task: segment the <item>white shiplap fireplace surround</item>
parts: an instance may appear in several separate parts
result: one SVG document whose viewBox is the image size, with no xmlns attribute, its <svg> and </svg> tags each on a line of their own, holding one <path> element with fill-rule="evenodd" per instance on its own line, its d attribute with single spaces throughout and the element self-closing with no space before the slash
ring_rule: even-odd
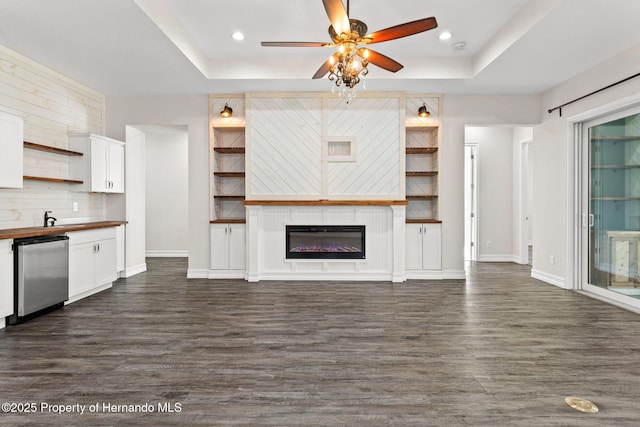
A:
<svg viewBox="0 0 640 427">
<path fill-rule="evenodd" d="M 437 197 L 432 197 L 421 206 L 413 207 L 406 197 L 413 184 L 407 177 L 406 147 L 411 145 L 406 134 L 407 128 L 432 130 L 432 146 L 438 146 L 441 97 L 433 95 L 406 95 L 400 92 L 362 92 L 351 104 L 331 93 L 249 93 L 241 95 L 210 95 L 211 201 L 211 263 L 210 278 L 243 278 L 251 282 L 266 280 L 371 280 L 401 282 L 412 277 L 439 277 L 438 271 L 433 268 L 407 274 L 407 226 L 407 212 L 423 210 L 418 216 L 430 217 L 431 226 L 440 226 L 437 220 Z M 366 229 L 366 259 L 286 259 L 285 230 L 287 225 L 364 225 Z M 416 180 L 419 192 L 437 194 L 438 182 L 432 173 L 428 178 Z M 440 265 L 440 232 L 430 246 L 438 249 L 426 251 L 439 259 L 433 264 Z M 415 114 L 424 101 L 432 116 L 418 119 Z M 233 109 L 233 118 L 222 118 L 219 114 L 226 103 Z M 428 158 L 428 168 L 437 171 L 437 155 Z"/>
</svg>

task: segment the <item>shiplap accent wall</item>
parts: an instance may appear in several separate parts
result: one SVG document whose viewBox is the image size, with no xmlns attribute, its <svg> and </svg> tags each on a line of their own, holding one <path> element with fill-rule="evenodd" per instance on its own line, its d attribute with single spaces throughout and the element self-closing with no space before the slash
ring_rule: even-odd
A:
<svg viewBox="0 0 640 427">
<path fill-rule="evenodd" d="M 285 198 L 289 199 L 304 198 L 318 199 L 321 195 L 322 173 L 321 155 L 322 139 L 322 97 L 280 96 L 274 95 L 267 97 L 250 96 L 247 147 L 249 171 L 248 198 Z"/>
<path fill-rule="evenodd" d="M 390 93 L 389 97 L 360 98 L 350 104 L 346 104 L 344 99 L 334 97 L 328 100 L 327 121 L 326 125 L 328 137 L 350 136 L 355 138 L 357 147 L 354 161 L 333 162 L 327 157 L 327 195 L 333 198 L 345 198 L 350 199 L 365 198 L 372 199 L 376 198 L 393 199 L 404 198 L 405 187 L 404 182 L 404 152 L 400 143 L 404 130 L 399 112 L 402 105 L 400 97 Z"/>
<path fill-rule="evenodd" d="M 364 93 L 349 105 L 342 99 L 330 94 L 321 93 L 299 94 L 256 93 L 247 95 L 246 128 L 247 160 L 247 199 L 267 200 L 272 199 L 405 199 L 404 167 L 404 93 Z M 342 138 L 355 140 L 353 161 L 334 161 L 327 154 L 327 140 Z"/>
<path fill-rule="evenodd" d="M 105 96 L 88 88 L 5 47 L 0 46 L 0 109 L 24 117 L 24 139 L 30 142 L 62 148 L 68 148 L 67 133 L 78 132 L 104 133 Z M 42 225 L 44 210 L 50 210 L 62 222 L 80 219 L 95 220 L 106 219 L 106 197 L 101 194 L 73 192 L 73 184 L 58 183 L 24 180 L 23 189 L 0 189 L 0 228 L 11 228 Z M 24 149 L 24 175 L 69 179 L 69 157 L 60 155 Z M 78 212 L 73 212 L 72 203 L 77 201 L 79 208 Z"/>
</svg>

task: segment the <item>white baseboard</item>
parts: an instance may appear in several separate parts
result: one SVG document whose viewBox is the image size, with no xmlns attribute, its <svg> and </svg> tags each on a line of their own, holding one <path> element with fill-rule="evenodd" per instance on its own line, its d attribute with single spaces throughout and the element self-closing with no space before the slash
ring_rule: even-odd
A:
<svg viewBox="0 0 640 427">
<path fill-rule="evenodd" d="M 190 279 L 208 279 L 209 277 L 209 271 L 211 270 L 205 269 L 188 269 L 187 272 L 187 278 Z"/>
<path fill-rule="evenodd" d="M 392 274 L 384 272 L 380 273 L 344 272 L 307 272 L 274 272 L 272 273 L 259 273 L 257 279 L 261 281 L 275 280 L 290 281 L 294 280 L 299 281 L 385 281 L 389 282 L 392 281 Z"/>
<path fill-rule="evenodd" d="M 532 268 L 531 273 L 531 277 L 559 287 L 565 289 L 569 289 L 566 284 L 564 278 L 546 273 Z"/>
<path fill-rule="evenodd" d="M 519 263 L 520 260 L 518 256 L 512 255 L 488 254 L 490 255 L 478 255 L 477 260 L 479 262 L 506 262 Z"/>
<path fill-rule="evenodd" d="M 133 267 L 127 268 L 121 272 L 120 273 L 120 277 L 125 278 L 127 278 L 133 276 L 137 274 L 142 273 L 147 271 L 147 266 L 145 262 L 141 264 Z"/>
<path fill-rule="evenodd" d="M 145 252 L 145 257 L 188 257 L 188 250 L 175 250 L 171 251 L 165 250 L 149 250 Z"/>
<path fill-rule="evenodd" d="M 456 270 L 417 270 L 413 271 L 409 269 L 406 273 L 407 279 L 422 280 L 449 280 L 453 279 L 458 280 L 466 280 L 466 275 L 463 269 L 460 271 Z"/>
<path fill-rule="evenodd" d="M 206 278 L 211 279 L 246 279 L 246 274 L 245 270 L 208 270 Z"/>
</svg>

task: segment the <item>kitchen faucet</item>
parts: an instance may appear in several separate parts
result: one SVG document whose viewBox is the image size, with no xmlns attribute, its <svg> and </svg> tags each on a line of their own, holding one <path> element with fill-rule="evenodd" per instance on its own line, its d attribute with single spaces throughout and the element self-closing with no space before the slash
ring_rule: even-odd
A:
<svg viewBox="0 0 640 427">
<path fill-rule="evenodd" d="M 49 216 L 48 214 L 53 213 L 50 211 L 45 211 L 44 216 L 44 227 L 54 226 L 57 219 L 54 217 Z M 49 223 L 50 221 L 50 225 Z"/>
</svg>

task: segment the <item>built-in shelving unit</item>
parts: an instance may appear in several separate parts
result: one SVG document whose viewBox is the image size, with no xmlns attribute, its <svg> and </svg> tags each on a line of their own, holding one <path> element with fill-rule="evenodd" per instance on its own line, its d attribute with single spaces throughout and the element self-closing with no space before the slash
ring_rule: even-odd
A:
<svg viewBox="0 0 640 427">
<path fill-rule="evenodd" d="M 66 156 L 83 156 L 83 152 L 74 151 L 25 141 L 23 143 L 24 148 Z M 35 176 L 28 176 L 24 175 L 22 179 L 29 180 L 34 180 L 48 182 L 52 182 L 74 184 L 83 184 L 83 181 L 79 180 L 64 179 L 58 178 Z"/>
<path fill-rule="evenodd" d="M 245 208 L 243 204 L 245 197 L 245 133 L 244 108 L 244 95 L 215 95 L 210 97 L 210 131 L 211 173 L 210 187 L 211 191 L 210 218 L 210 223 L 233 224 L 245 223 Z M 233 110 L 233 117 L 221 117 L 220 112 L 227 103 Z"/>
<path fill-rule="evenodd" d="M 407 209 L 407 223 L 428 223 L 439 222 L 438 199 L 439 190 L 438 179 L 439 162 L 438 157 L 440 128 L 438 124 L 428 123 L 424 125 L 411 124 L 406 127 L 406 198 L 409 203 Z"/>
</svg>

